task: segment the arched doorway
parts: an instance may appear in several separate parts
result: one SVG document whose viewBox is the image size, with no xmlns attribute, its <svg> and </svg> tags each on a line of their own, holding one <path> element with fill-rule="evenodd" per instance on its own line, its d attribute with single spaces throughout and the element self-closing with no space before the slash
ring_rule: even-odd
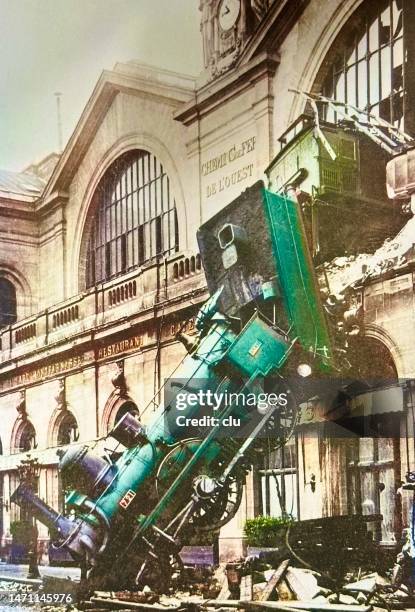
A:
<svg viewBox="0 0 415 612">
<path fill-rule="evenodd" d="M 395 544 L 400 536 L 401 528 L 401 501 L 397 492 L 400 485 L 400 429 L 404 406 L 404 391 L 399 384 L 396 366 L 389 350 L 384 343 L 375 338 L 361 337 L 351 350 L 352 373 L 355 377 L 357 393 L 350 401 L 350 414 L 358 413 L 349 422 L 357 421 L 352 430 L 356 435 L 348 439 L 346 456 L 347 474 L 348 511 L 352 514 L 375 515 L 382 515 L 382 521 L 368 523 L 368 529 L 372 532 L 374 539 L 388 545 Z"/>
</svg>

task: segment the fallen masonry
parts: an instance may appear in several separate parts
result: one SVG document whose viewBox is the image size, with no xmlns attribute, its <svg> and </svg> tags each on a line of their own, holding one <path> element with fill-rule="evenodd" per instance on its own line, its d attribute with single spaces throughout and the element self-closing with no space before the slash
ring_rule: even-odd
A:
<svg viewBox="0 0 415 612">
<path fill-rule="evenodd" d="M 120 592 L 98 591 L 86 602 L 79 604 L 79 609 L 90 610 L 111 610 L 124 609 L 160 612 L 175 612 L 187 610 L 194 612 L 198 610 L 229 612 L 236 610 L 247 610 L 252 612 L 281 611 L 292 612 L 301 611 L 319 612 L 379 612 L 383 610 L 415 610 L 415 597 L 405 585 L 392 585 L 391 581 L 377 573 L 364 573 L 358 570 L 357 575 L 348 575 L 348 581 L 340 586 L 334 584 L 331 578 L 309 568 L 299 567 L 287 558 L 274 567 L 249 558 L 220 566 L 206 583 L 195 582 L 182 590 L 163 595 L 158 595 L 149 589 L 136 593 L 126 591 Z M 216 588 L 217 597 L 206 597 L 208 586 L 210 594 Z"/>
</svg>

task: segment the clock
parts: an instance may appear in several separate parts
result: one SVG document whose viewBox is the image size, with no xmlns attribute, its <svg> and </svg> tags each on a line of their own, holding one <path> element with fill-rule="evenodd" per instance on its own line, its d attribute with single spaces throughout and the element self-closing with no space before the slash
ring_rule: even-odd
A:
<svg viewBox="0 0 415 612">
<path fill-rule="evenodd" d="M 219 15 L 218 13 L 219 24 L 223 31 L 228 31 L 233 27 L 237 21 L 240 13 L 240 0 L 221 0 L 219 7 Z"/>
</svg>

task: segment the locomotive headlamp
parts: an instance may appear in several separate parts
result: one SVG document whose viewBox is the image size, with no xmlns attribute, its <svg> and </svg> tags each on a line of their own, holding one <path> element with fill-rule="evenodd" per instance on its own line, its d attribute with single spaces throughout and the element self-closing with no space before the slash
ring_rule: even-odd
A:
<svg viewBox="0 0 415 612">
<path fill-rule="evenodd" d="M 297 366 L 297 371 L 298 375 L 304 378 L 308 377 L 312 374 L 312 370 L 311 366 L 307 363 L 302 363 Z"/>
<path fill-rule="evenodd" d="M 218 233 L 218 238 L 219 244 L 222 250 L 222 262 L 225 269 L 228 269 L 237 263 L 243 253 L 244 248 L 246 248 L 247 241 L 246 232 L 242 228 L 231 223 L 225 223 Z"/>
<path fill-rule="evenodd" d="M 247 238 L 245 230 L 238 226 L 231 223 L 226 223 L 221 228 L 218 233 L 218 238 L 221 249 L 225 249 L 233 244 L 241 244 L 246 243 Z"/>
</svg>

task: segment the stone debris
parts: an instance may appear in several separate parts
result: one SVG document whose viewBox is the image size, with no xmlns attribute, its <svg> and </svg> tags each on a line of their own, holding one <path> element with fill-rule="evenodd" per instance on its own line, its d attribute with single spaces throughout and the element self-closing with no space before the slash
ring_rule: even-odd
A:
<svg viewBox="0 0 415 612">
<path fill-rule="evenodd" d="M 364 276 L 364 271 L 368 265 L 372 255 L 368 254 L 360 254 L 356 255 L 337 257 L 327 263 L 323 264 L 317 268 L 317 272 L 321 289 L 327 293 L 340 297 L 347 288 L 353 285 Z"/>
<path fill-rule="evenodd" d="M 397 235 L 388 239 L 372 254 L 367 253 L 354 255 L 337 257 L 319 266 L 317 271 L 321 288 L 338 297 L 348 288 L 361 283 L 369 278 L 377 278 L 388 273 L 402 268 L 415 259 L 415 216 L 412 216 Z"/>
<path fill-rule="evenodd" d="M 187 588 L 159 596 L 149 589 L 145 589 L 141 592 L 108 592 L 96 591 L 90 601 L 78 606 L 84 610 L 112 609 L 139 609 L 157 612 L 183 612 L 213 611 L 230 612 L 235 609 L 245 609 L 253 612 L 268 611 L 296 612 L 300 610 L 314 612 L 379 612 L 386 609 L 415 610 L 415 599 L 412 592 L 404 585 L 393 586 L 388 578 L 375 572 L 365 574 L 359 569 L 358 574 L 349 573 L 346 578 L 347 582 L 340 586 L 327 576 L 308 568 L 299 567 L 297 563 L 287 559 L 275 564 L 271 564 L 259 559 L 250 558 L 225 565 L 221 565 L 206 578 L 206 584 L 196 581 Z M 217 597 L 207 598 L 206 594 L 212 586 L 208 583 L 214 580 Z M 235 571 L 238 576 L 239 588 L 235 591 Z M 200 580 L 200 574 L 194 573 Z"/>
</svg>

